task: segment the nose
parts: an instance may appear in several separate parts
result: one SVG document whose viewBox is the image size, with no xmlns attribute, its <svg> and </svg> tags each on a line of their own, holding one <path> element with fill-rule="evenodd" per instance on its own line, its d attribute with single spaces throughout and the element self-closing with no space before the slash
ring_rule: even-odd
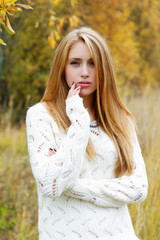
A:
<svg viewBox="0 0 160 240">
<path fill-rule="evenodd" d="M 82 66 L 81 77 L 84 78 L 88 78 L 89 77 L 89 73 L 87 64 L 83 64 Z"/>
</svg>

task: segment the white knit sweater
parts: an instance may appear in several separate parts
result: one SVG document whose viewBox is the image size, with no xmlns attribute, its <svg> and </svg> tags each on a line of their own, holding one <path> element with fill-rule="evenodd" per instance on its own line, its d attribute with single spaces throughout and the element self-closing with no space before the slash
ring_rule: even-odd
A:
<svg viewBox="0 0 160 240">
<path fill-rule="evenodd" d="M 114 143 L 100 127 L 96 127 L 93 121 L 90 127 L 90 118 L 88 112 L 84 107 L 82 98 L 77 95 L 66 100 L 66 112 L 71 122 L 66 135 L 66 133 L 60 130 L 53 118 L 48 112 L 42 103 L 37 104 L 28 110 L 26 118 L 28 146 L 31 166 L 37 185 L 39 209 L 39 240 L 92 240 L 96 239 L 101 240 L 135 240 L 139 239 L 135 235 L 127 206 L 128 203 L 134 203 L 142 201 L 146 198 L 148 185 L 145 167 L 135 132 L 132 140 L 134 151 L 133 157 L 134 165 L 134 170 L 131 176 L 125 175 L 116 179 L 113 170 L 118 157 Z M 96 161 L 90 160 L 86 154 L 86 148 L 89 138 L 91 139 L 95 149 L 97 158 Z M 50 155 L 50 148 L 55 149 L 55 154 Z"/>
</svg>

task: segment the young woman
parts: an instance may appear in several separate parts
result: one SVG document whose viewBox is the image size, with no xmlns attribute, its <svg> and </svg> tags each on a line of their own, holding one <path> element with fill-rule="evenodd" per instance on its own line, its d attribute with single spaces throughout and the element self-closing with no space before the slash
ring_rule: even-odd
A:
<svg viewBox="0 0 160 240">
<path fill-rule="evenodd" d="M 131 114 L 126 108 L 122 102 L 117 91 L 115 74 L 111 56 L 107 45 L 102 37 L 96 32 L 90 28 L 82 27 L 72 31 L 61 41 L 55 53 L 47 86 L 41 102 L 30 108 L 27 113 L 27 136 L 31 167 L 37 184 L 39 209 L 39 240 L 92 240 L 96 239 L 103 240 L 137 240 L 126 204 L 143 201 L 146 197 L 148 184 L 144 162 L 134 128 Z"/>
</svg>

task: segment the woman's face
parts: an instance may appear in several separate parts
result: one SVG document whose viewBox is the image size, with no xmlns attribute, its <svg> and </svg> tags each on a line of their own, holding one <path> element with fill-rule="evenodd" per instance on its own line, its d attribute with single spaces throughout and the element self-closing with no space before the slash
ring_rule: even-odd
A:
<svg viewBox="0 0 160 240">
<path fill-rule="evenodd" d="M 69 53 L 65 68 L 65 75 L 66 81 L 69 87 L 71 87 L 72 83 L 75 82 L 77 88 L 79 85 L 81 88 L 80 92 L 80 96 L 83 97 L 91 96 L 95 91 L 97 87 L 96 86 L 96 73 L 94 63 L 91 55 L 89 51 L 88 47 L 83 41 L 79 41 L 74 44 L 71 49 Z"/>
</svg>

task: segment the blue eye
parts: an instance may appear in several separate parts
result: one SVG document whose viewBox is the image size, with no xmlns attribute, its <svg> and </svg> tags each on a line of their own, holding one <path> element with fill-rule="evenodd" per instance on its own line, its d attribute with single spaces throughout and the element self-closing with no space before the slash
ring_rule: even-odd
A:
<svg viewBox="0 0 160 240">
<path fill-rule="evenodd" d="M 74 66 L 79 66 L 80 63 L 76 61 L 72 61 L 70 64 Z"/>
<path fill-rule="evenodd" d="M 90 63 L 91 66 L 94 66 L 94 62 L 92 60 Z"/>
</svg>

